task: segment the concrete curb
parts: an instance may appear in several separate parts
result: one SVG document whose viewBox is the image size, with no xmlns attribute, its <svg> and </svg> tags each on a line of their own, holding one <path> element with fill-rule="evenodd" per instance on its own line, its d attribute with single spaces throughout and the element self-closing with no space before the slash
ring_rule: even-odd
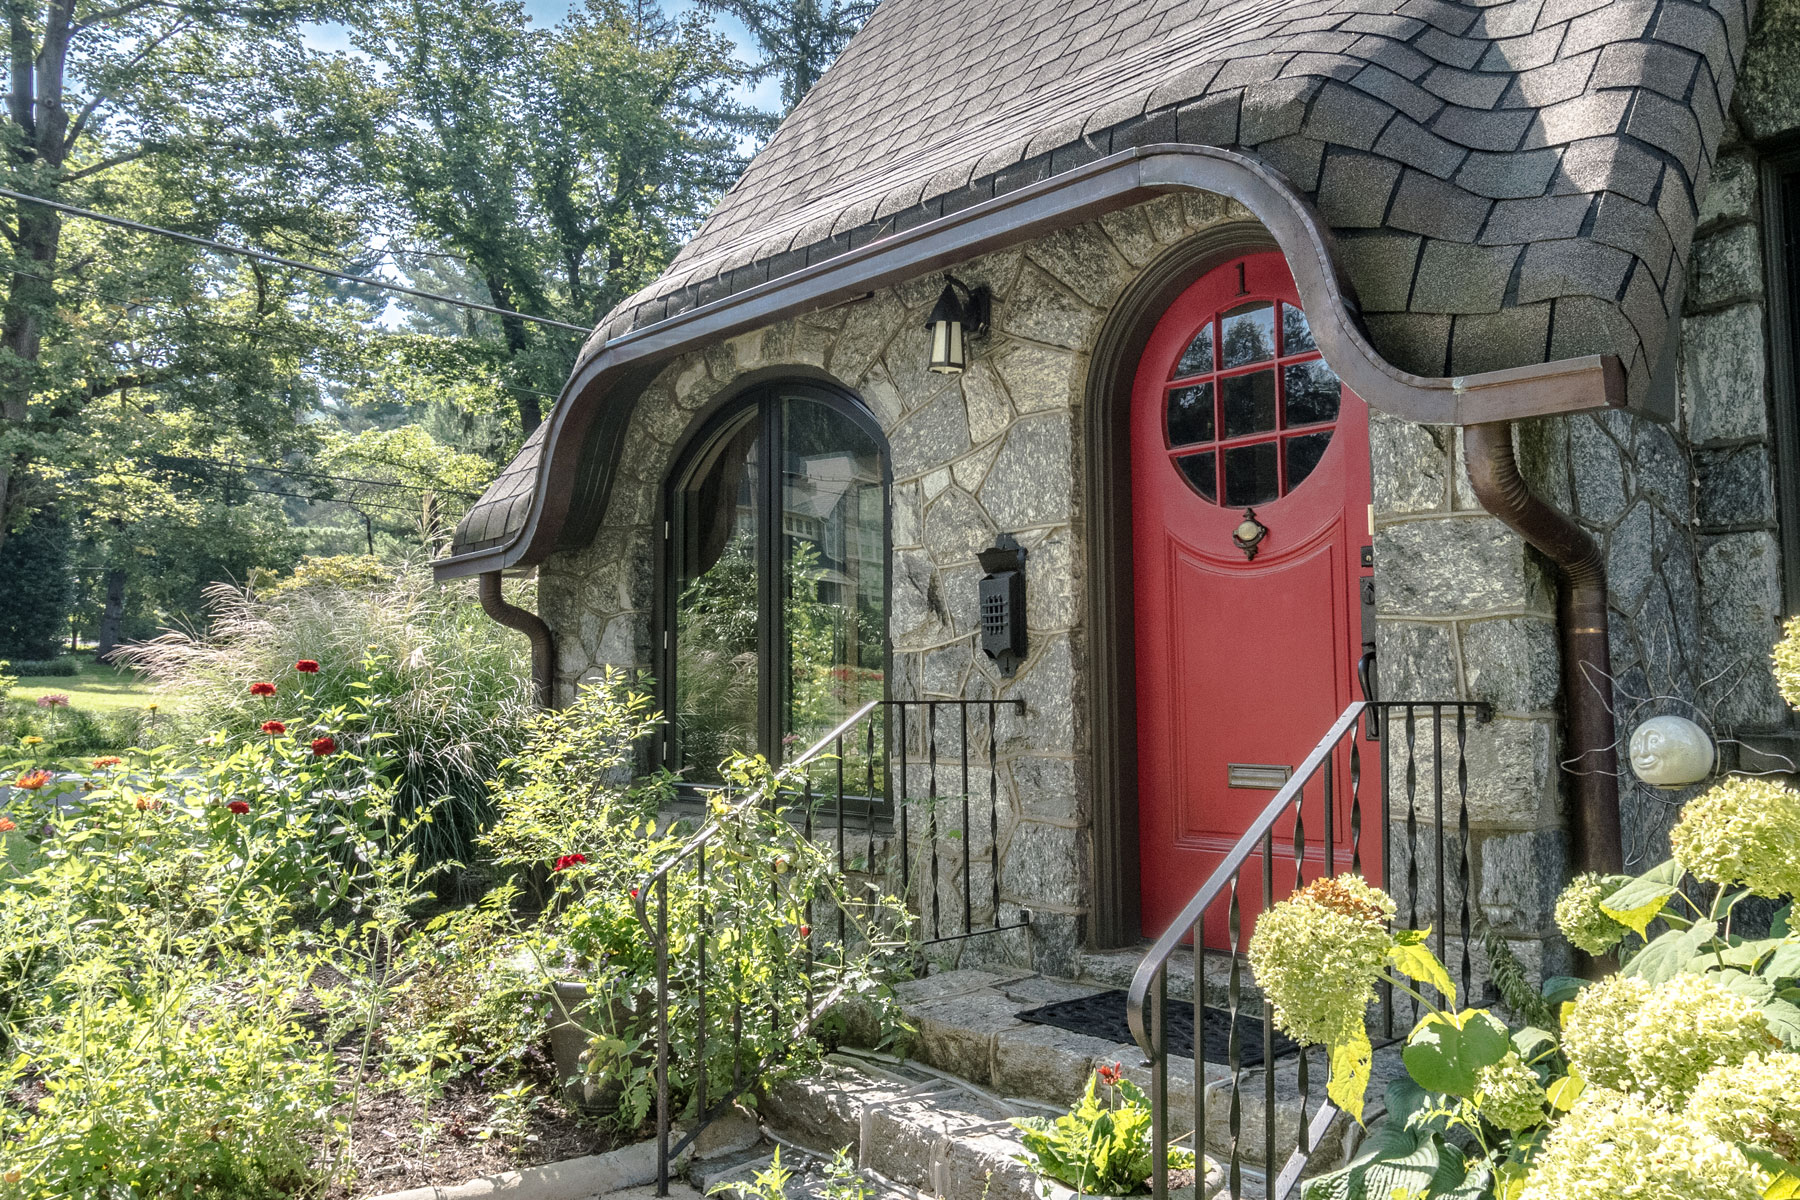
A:
<svg viewBox="0 0 1800 1200">
<path fill-rule="evenodd" d="M 453 1185 L 419 1187 L 370 1198 L 374 1200 L 463 1200 L 499 1196 L 514 1200 L 583 1200 L 653 1183 L 656 1176 L 656 1147 L 654 1141 L 645 1141 L 604 1153 L 516 1171 L 509 1171 Z"/>
</svg>

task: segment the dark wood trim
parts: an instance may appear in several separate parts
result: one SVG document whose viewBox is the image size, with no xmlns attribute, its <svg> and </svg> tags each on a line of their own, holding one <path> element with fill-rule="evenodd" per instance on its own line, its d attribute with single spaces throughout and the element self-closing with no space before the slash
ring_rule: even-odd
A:
<svg viewBox="0 0 1800 1200">
<path fill-rule="evenodd" d="M 1800 347 L 1800 332 L 1794 325 L 1800 313 L 1800 274 L 1795 270 L 1800 242 L 1800 147 L 1789 147 L 1761 158 L 1759 183 L 1765 275 L 1765 307 L 1768 353 L 1769 391 L 1772 419 L 1774 484 L 1782 559 L 1785 615 L 1800 612 L 1800 381 L 1796 377 L 1796 354 Z"/>
<path fill-rule="evenodd" d="M 1324 357 L 1348 386 L 1375 408 L 1421 423 L 1457 425 L 1625 405 L 1624 369 L 1615 356 L 1593 356 L 1467 376 L 1430 378 L 1401 371 L 1379 355 L 1360 326 L 1353 297 L 1336 263 L 1329 232 L 1308 201 L 1273 170 L 1251 157 L 1211 147 L 1165 144 L 1130 149 L 917 227 L 600 344 L 592 342 L 552 412 L 525 521 L 516 535 L 499 545 L 438 560 L 433 567 L 439 579 L 540 562 L 561 545 L 564 527 L 589 521 L 611 492 L 611 461 L 584 473 L 583 452 L 596 428 L 624 428 L 647 373 L 680 353 L 808 311 L 813 311 L 1166 194 L 1195 191 L 1228 196 L 1243 204 L 1285 252 Z M 596 447 L 615 458 L 622 438 L 614 435 Z"/>
<path fill-rule="evenodd" d="M 1129 424 L 1133 383 L 1143 349 L 1158 320 L 1182 291 L 1212 268 L 1242 253 L 1276 247 L 1274 237 L 1260 224 L 1248 220 L 1213 227 L 1177 245 L 1150 264 L 1110 311 L 1092 355 L 1085 396 L 1084 501 L 1087 553 L 1087 593 L 1089 776 L 1094 891 L 1090 938 L 1097 949 L 1135 945 L 1141 937 L 1137 777 L 1133 561 Z"/>
</svg>

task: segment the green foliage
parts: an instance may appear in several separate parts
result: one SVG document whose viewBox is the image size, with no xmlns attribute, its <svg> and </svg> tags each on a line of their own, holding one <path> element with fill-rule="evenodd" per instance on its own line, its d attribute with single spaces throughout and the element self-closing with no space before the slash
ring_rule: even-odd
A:
<svg viewBox="0 0 1800 1200">
<path fill-rule="evenodd" d="M 0 655 L 22 659 L 50 659 L 57 655 L 60 641 L 67 637 L 67 620 L 72 598 L 69 571 L 69 530 L 64 523 L 47 515 L 41 515 L 0 542 L 0 619 Z"/>
<path fill-rule="evenodd" d="M 18 659 L 11 662 L 8 668 L 18 677 L 75 677 L 81 674 L 81 662 L 74 657 L 62 656 L 48 659 Z"/>
<path fill-rule="evenodd" d="M 174 690 L 180 703 L 171 720 L 178 738 L 222 730 L 234 738 L 251 738 L 271 718 L 295 725 L 295 712 L 354 706 L 363 716 L 362 733 L 380 741 L 384 766 L 395 789 L 395 822 L 405 825 L 424 862 L 472 861 L 475 841 L 494 816 L 487 784 L 503 761 L 523 745 L 530 708 L 528 648 L 523 638 L 489 620 L 461 587 L 436 587 L 421 570 L 397 568 L 377 587 L 298 586 L 266 595 L 218 584 L 209 591 L 213 617 L 204 637 L 175 632 L 121 652 L 121 659 Z M 259 680 L 276 684 L 275 697 L 252 696 L 248 685 Z M 305 658 L 320 663 L 318 674 L 299 674 L 294 665 Z"/>
<path fill-rule="evenodd" d="M 872 13 L 876 4 L 866 0 L 709 0 L 706 7 L 735 16 L 750 32 L 763 56 L 752 70 L 752 79 L 775 77 L 780 82 L 782 116 L 798 104 Z"/>
<path fill-rule="evenodd" d="M 33 701 L 18 699 L 0 699 L 0 764 L 12 755 L 45 760 L 119 752 L 138 744 L 156 728 L 146 712 L 128 708 L 101 710 L 57 706 L 48 708 Z"/>
<path fill-rule="evenodd" d="M 1027 1163 L 1039 1174 L 1074 1188 L 1079 1195 L 1120 1196 L 1143 1192 L 1150 1176 L 1154 1148 L 1151 1105 L 1146 1095 L 1132 1082 L 1118 1077 L 1117 1066 L 1102 1069 L 1089 1078 L 1085 1092 L 1069 1113 L 1052 1120 L 1037 1117 L 1013 1119 L 1012 1123 L 1022 1131 Z M 1195 1166 L 1193 1153 L 1171 1145 L 1167 1154 L 1173 1170 Z M 1100 1093 L 1103 1073 L 1106 1077 L 1104 1098 Z"/>
</svg>

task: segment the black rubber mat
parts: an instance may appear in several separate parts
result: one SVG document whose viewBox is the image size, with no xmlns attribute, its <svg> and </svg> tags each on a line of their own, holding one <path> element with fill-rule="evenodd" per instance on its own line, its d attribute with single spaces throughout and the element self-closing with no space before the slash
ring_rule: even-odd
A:
<svg viewBox="0 0 1800 1200">
<path fill-rule="evenodd" d="M 1018 1019 L 1117 1042 L 1134 1043 L 1127 1019 L 1127 992 L 1114 990 L 1047 1005 L 1016 1014 Z M 1190 1058 L 1194 1056 L 1193 1008 L 1191 1003 L 1171 1001 L 1166 1008 L 1170 1054 Z M 1205 1010 L 1205 1061 L 1220 1064 L 1228 1063 L 1231 1022 L 1228 1012 L 1210 1007 Z M 1238 1019 L 1240 1065 L 1246 1068 L 1260 1065 L 1263 1060 L 1263 1031 L 1260 1010 L 1253 1015 L 1241 1014 Z M 1274 1057 L 1278 1059 L 1298 1052 L 1298 1045 L 1277 1030 L 1274 1034 Z"/>
</svg>

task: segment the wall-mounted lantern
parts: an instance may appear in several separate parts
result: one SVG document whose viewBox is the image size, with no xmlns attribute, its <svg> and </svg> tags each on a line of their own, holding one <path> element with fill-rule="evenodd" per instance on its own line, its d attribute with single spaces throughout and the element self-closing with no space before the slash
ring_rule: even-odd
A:
<svg viewBox="0 0 1800 1200">
<path fill-rule="evenodd" d="M 1629 743 L 1629 760 L 1632 771 L 1643 782 L 1663 789 L 1674 789 L 1700 782 L 1712 773 L 1716 760 L 1716 751 L 1712 739 L 1698 724 L 1686 718 L 1673 715 L 1662 715 L 1647 720 L 1633 730 Z"/>
<path fill-rule="evenodd" d="M 995 662 L 1003 676 L 1010 677 L 1028 654 L 1024 567 L 1027 551 L 1009 534 L 1000 534 L 994 546 L 978 553 L 978 559 L 985 574 L 978 586 L 981 648 Z"/>
<path fill-rule="evenodd" d="M 987 332 L 991 305 L 991 293 L 985 285 L 971 289 L 953 276 L 947 275 L 945 286 L 933 308 L 926 327 L 932 333 L 929 369 L 935 373 L 960 374 L 966 369 L 968 340 Z"/>
</svg>

